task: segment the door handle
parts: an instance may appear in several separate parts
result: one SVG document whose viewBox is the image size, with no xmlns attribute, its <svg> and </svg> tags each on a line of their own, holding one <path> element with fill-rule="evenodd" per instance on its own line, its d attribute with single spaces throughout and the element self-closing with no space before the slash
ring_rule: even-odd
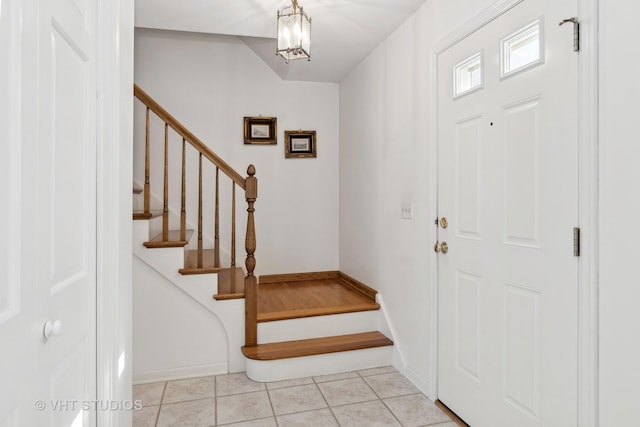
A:
<svg viewBox="0 0 640 427">
<path fill-rule="evenodd" d="M 436 244 L 434 246 L 434 250 L 436 253 L 440 253 L 441 252 L 444 254 L 448 253 L 448 246 L 447 242 L 443 241 L 442 243 L 436 242 Z"/>
<path fill-rule="evenodd" d="M 44 324 L 43 330 L 43 334 L 45 341 L 49 339 L 50 337 L 54 336 L 54 337 L 59 335 L 61 331 L 62 326 L 62 322 L 59 320 L 52 321 L 50 320 Z"/>
</svg>

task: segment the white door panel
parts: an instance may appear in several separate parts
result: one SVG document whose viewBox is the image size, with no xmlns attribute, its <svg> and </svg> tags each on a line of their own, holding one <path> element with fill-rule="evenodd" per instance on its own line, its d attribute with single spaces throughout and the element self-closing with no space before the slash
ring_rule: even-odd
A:
<svg viewBox="0 0 640 427">
<path fill-rule="evenodd" d="M 61 320 L 62 332 L 41 345 L 39 364 L 42 378 L 47 380 L 47 400 L 66 399 L 79 404 L 65 411 L 53 411 L 52 426 L 67 426 L 81 419 L 81 425 L 95 425 L 95 412 L 83 411 L 82 402 L 94 401 L 96 395 L 95 374 L 96 370 L 95 345 L 96 238 L 95 117 L 95 77 L 93 25 L 93 4 L 89 1 L 58 0 L 54 2 L 41 2 L 40 27 L 39 81 L 42 88 L 39 92 L 40 119 L 39 126 L 38 211 L 44 214 L 38 216 L 37 230 L 41 240 L 38 246 L 38 272 L 37 285 L 41 299 L 43 320 Z"/>
<path fill-rule="evenodd" d="M 577 261 L 572 254 L 572 228 L 577 225 L 577 57 L 572 50 L 570 29 L 556 24 L 576 11 L 573 1 L 524 1 L 440 54 L 438 58 L 438 216 L 448 218 L 448 227 L 438 229 L 438 241 L 447 241 L 450 252 L 438 254 L 439 288 L 439 398 L 473 426 L 576 426 L 577 364 Z M 501 40 L 539 19 L 543 62 L 501 78 Z M 453 97 L 454 67 L 478 51 L 483 55 L 483 87 L 460 97 Z M 515 65 L 531 55 L 529 40 L 525 37 L 511 43 Z"/>
<path fill-rule="evenodd" d="M 3 207 L 0 220 L 0 341 L 11 345 L 3 346 L 0 367 L 0 425 L 68 426 L 95 426 L 95 412 L 82 410 L 96 398 L 96 142 L 96 104 L 94 48 L 95 0 L 0 0 L 0 56 L 9 60 L 0 62 L 0 135 L 3 141 L 0 148 L 0 196 Z M 62 327 L 58 334 L 46 339 L 42 335 L 45 321 L 60 320 Z"/>
<path fill-rule="evenodd" d="M 22 46 L 24 35 L 21 19 L 23 6 L 20 0 L 0 0 L 0 86 L 0 207 L 0 295 L 0 341 L 2 348 L 0 355 L 0 405 L 0 426 L 15 427 L 25 425 L 35 425 L 35 418 L 29 415 L 31 408 L 26 403 L 30 388 L 29 382 L 24 380 L 31 375 L 30 368 L 36 366 L 37 337 L 29 337 L 27 331 L 38 332 L 33 323 L 36 317 L 35 288 L 32 283 L 23 279 L 23 245 L 21 233 L 23 211 L 20 162 L 22 152 L 21 141 L 22 135 L 21 122 L 24 118 L 22 112 Z"/>
</svg>

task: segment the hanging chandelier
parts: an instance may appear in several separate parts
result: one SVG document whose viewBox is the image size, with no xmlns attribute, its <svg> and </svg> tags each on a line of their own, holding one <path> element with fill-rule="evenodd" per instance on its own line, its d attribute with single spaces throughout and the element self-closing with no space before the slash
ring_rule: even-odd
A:
<svg viewBox="0 0 640 427">
<path fill-rule="evenodd" d="M 310 62 L 310 44 L 311 18 L 308 17 L 301 6 L 299 6 L 297 0 L 292 0 L 292 5 L 278 11 L 277 16 L 277 49 L 276 54 L 281 56 L 287 64 L 291 60 L 306 59 Z"/>
</svg>

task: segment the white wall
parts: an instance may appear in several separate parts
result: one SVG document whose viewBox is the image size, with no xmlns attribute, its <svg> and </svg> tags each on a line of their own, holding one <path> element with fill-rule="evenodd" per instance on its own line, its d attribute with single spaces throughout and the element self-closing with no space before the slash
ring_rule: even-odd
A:
<svg viewBox="0 0 640 427">
<path fill-rule="evenodd" d="M 138 258 L 133 256 L 133 338 L 133 381 L 136 383 L 228 373 L 228 344 L 225 330 L 216 316 L 162 276 Z"/>
<path fill-rule="evenodd" d="M 411 375 L 426 384 L 430 384 L 433 361 L 429 360 L 430 316 L 424 308 L 430 305 L 432 222 L 430 158 L 432 143 L 430 136 L 430 47 L 441 37 L 492 2 L 434 1 L 427 3 L 349 75 L 341 84 L 340 113 L 340 269 L 376 287 L 383 294 Z M 640 215 L 640 198 L 635 190 L 640 188 L 640 148 L 635 127 L 640 111 L 633 100 L 640 98 L 640 61 L 636 53 L 635 17 L 640 15 L 640 5 L 630 0 L 600 3 L 600 284 L 600 426 L 625 425 L 640 418 L 639 397 L 640 372 L 636 367 L 640 354 L 640 309 L 640 288 L 635 267 L 638 263 L 640 231 L 635 225 Z M 401 220 L 399 211 L 401 202 L 414 202 L 414 221 Z"/>
<path fill-rule="evenodd" d="M 640 359 L 640 284 L 637 267 L 640 256 L 640 229 L 637 225 L 640 214 L 640 148 L 637 125 L 640 112 L 638 107 L 640 63 L 635 29 L 640 11 L 640 3 L 630 0 L 600 2 L 600 201 L 600 366 L 600 426 L 630 425 L 640 420 L 640 371 L 637 366 Z"/>
<path fill-rule="evenodd" d="M 137 29 L 135 49 L 135 82 L 241 174 L 245 176 L 249 163 L 256 165 L 259 188 L 256 210 L 257 250 L 257 274 L 334 270 L 338 268 L 338 105 L 338 85 L 328 83 L 284 82 L 241 41 L 233 37 Z M 278 142 L 276 146 L 243 145 L 243 116 L 277 116 Z M 284 130 L 317 130 L 318 157 L 314 159 L 284 159 Z M 144 110 L 137 104 L 136 111 L 135 165 L 134 177 L 141 183 L 143 175 Z M 244 230 L 246 226 L 242 213 L 246 208 L 243 195 L 238 192 L 238 264 L 244 264 Z M 191 156 L 188 168 L 188 202 L 191 207 L 196 205 L 196 156 Z M 170 158 L 172 174 L 179 177 L 180 141 L 173 139 Z M 152 170 L 152 193 L 162 198 L 162 173 L 160 167 Z M 170 194 L 172 209 L 179 211 L 179 179 L 171 181 Z M 162 157 L 163 129 L 154 126 L 154 154 Z M 205 194 L 205 212 L 212 212 L 212 187 Z M 222 221 L 221 232 L 224 249 L 229 250 L 228 230 Z M 204 233 L 211 234 L 213 217 L 211 213 L 205 220 Z M 197 225 L 196 209 L 190 209 L 189 222 Z M 223 203 L 229 200 L 227 183 L 223 181 Z M 212 170 L 205 170 L 205 182 L 212 182 Z M 221 206 L 222 217 L 227 216 L 230 208 Z"/>
<path fill-rule="evenodd" d="M 389 316 L 397 332 L 396 341 L 403 352 L 409 377 L 432 396 L 434 362 L 431 357 L 433 323 L 430 311 L 432 292 L 431 286 L 434 208 L 432 204 L 432 164 L 433 142 L 431 138 L 431 49 L 435 43 L 492 3 L 488 0 L 436 0 L 427 2 L 406 22 L 364 60 L 340 85 L 340 269 L 377 289 L 384 297 Z M 414 203 L 414 220 L 403 220 L 400 213 L 401 203 Z"/>
</svg>

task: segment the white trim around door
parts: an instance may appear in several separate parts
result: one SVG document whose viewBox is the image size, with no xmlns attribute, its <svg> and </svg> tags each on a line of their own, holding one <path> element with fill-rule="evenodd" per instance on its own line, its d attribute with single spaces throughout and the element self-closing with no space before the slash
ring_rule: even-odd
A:
<svg viewBox="0 0 640 427">
<path fill-rule="evenodd" d="M 111 2 L 98 2 L 97 45 L 97 157 L 98 173 L 96 189 L 97 199 L 97 400 L 114 402 L 131 401 L 132 346 L 131 291 L 131 229 L 132 225 L 131 210 L 133 114 L 133 48 L 134 14 L 133 2 L 118 0 Z M 132 411 L 98 411 L 96 425 L 105 427 L 131 425 Z"/>
</svg>

